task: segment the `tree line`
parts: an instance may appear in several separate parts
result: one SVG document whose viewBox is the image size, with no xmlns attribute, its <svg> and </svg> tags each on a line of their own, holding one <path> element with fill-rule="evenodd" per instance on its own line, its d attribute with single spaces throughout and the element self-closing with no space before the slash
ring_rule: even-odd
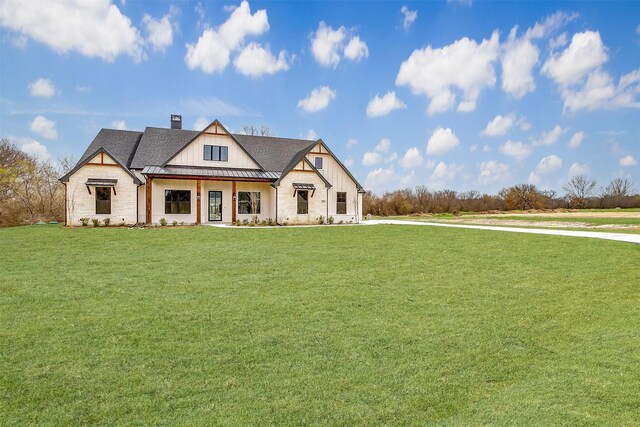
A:
<svg viewBox="0 0 640 427">
<path fill-rule="evenodd" d="M 640 207 L 640 196 L 631 180 L 624 178 L 616 178 L 603 187 L 599 188 L 596 181 L 584 175 L 578 175 L 570 178 L 563 188 L 564 194 L 560 195 L 554 190 L 542 190 L 531 184 L 520 184 L 504 188 L 495 195 L 481 193 L 475 190 L 460 192 L 446 189 L 430 191 L 427 186 L 418 186 L 413 189 L 403 189 L 385 193 L 379 196 L 367 191 L 363 198 L 363 213 L 384 216 L 429 213 L 446 213 L 544 209 L 572 208 L 576 209 L 597 208 L 625 208 Z"/>
</svg>

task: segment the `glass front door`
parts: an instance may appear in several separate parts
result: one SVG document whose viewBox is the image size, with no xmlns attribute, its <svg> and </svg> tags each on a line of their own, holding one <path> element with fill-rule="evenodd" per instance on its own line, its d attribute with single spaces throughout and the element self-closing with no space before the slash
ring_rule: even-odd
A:
<svg viewBox="0 0 640 427">
<path fill-rule="evenodd" d="M 222 191 L 209 191 L 209 208 L 208 221 L 222 221 Z"/>
</svg>

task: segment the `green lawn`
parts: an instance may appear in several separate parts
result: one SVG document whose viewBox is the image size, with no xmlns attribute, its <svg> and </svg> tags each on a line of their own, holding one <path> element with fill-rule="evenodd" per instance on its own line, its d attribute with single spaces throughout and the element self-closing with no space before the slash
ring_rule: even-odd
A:
<svg viewBox="0 0 640 427">
<path fill-rule="evenodd" d="M 633 425 L 640 414 L 640 245 L 589 239 L 429 227 L 393 226 L 226 229 L 205 227 L 151 229 L 64 229 L 54 226 L 35 226 L 0 230 L 0 425 L 354 425 Z"/>
</svg>

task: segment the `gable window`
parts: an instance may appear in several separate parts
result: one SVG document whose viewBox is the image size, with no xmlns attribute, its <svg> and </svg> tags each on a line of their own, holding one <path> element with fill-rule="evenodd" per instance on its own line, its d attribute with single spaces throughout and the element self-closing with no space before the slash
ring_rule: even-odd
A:
<svg viewBox="0 0 640 427">
<path fill-rule="evenodd" d="M 323 158 L 321 157 L 315 157 L 315 168 L 318 169 L 323 169 Z"/>
<path fill-rule="evenodd" d="M 204 161 L 221 161 L 228 162 L 228 146 L 208 145 L 204 145 Z"/>
<path fill-rule="evenodd" d="M 191 214 L 191 190 L 165 190 L 165 214 Z"/>
<path fill-rule="evenodd" d="M 238 192 L 238 214 L 260 214 L 261 210 L 260 204 L 260 200 L 261 192 Z"/>
<path fill-rule="evenodd" d="M 308 190 L 297 190 L 297 214 L 308 214 Z"/>
<path fill-rule="evenodd" d="M 346 192 L 337 192 L 337 198 L 336 196 L 337 203 L 336 210 L 336 214 L 346 214 L 347 208 L 347 201 Z"/>
<path fill-rule="evenodd" d="M 95 187 L 96 209 L 96 214 L 111 214 L 111 187 Z"/>
</svg>

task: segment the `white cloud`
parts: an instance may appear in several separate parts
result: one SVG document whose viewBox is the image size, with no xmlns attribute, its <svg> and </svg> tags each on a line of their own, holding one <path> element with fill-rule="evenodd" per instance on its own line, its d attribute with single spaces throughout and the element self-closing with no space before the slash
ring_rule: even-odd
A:
<svg viewBox="0 0 640 427">
<path fill-rule="evenodd" d="M 54 121 L 47 119 L 41 115 L 37 115 L 34 119 L 30 124 L 30 129 L 34 132 L 46 138 L 51 139 L 57 139 L 58 133 L 55 127 Z"/>
<path fill-rule="evenodd" d="M 614 83 L 612 78 L 608 73 L 600 71 L 595 71 L 590 74 L 586 82 L 582 87 L 577 89 L 571 88 L 564 88 L 560 90 L 564 101 L 564 109 L 570 112 L 574 112 L 583 109 L 590 111 L 603 108 L 610 109 L 622 107 L 627 107 L 640 108 L 640 103 L 636 99 L 638 93 L 640 93 L 640 68 L 625 75 L 620 78 L 617 87 Z"/>
<path fill-rule="evenodd" d="M 586 163 L 582 164 L 576 163 L 574 163 L 570 166 L 568 174 L 570 176 L 583 175 L 587 175 L 590 173 L 590 169 L 588 165 Z"/>
<path fill-rule="evenodd" d="M 127 130 L 127 126 L 124 120 L 116 120 L 111 123 L 112 128 L 120 130 Z"/>
<path fill-rule="evenodd" d="M 550 49 L 554 50 L 561 47 L 565 46 L 568 40 L 568 36 L 566 32 L 563 33 L 554 38 L 549 40 L 549 45 Z"/>
<path fill-rule="evenodd" d="M 111 63 L 120 55 L 128 55 L 138 61 L 144 58 L 143 41 L 138 30 L 131 24 L 131 20 L 126 16 L 109 0 L 83 1 L 79 0 L 59 2 L 55 1 L 41 2 L 37 1 L 5 0 L 0 3 L 0 25 L 48 46 L 58 53 L 77 52 L 85 56 L 100 58 Z"/>
<path fill-rule="evenodd" d="M 430 155 L 442 155 L 459 145 L 460 141 L 455 134 L 450 128 L 443 128 L 439 127 L 432 134 L 428 141 L 426 153 Z"/>
<path fill-rule="evenodd" d="M 634 166 L 638 164 L 638 162 L 632 155 L 628 155 L 624 157 L 622 157 L 619 161 L 619 165 L 623 167 L 629 167 Z"/>
<path fill-rule="evenodd" d="M 531 184 L 535 185 L 539 185 L 542 179 L 539 174 L 535 172 L 531 172 L 528 177 L 528 182 Z"/>
<path fill-rule="evenodd" d="M 365 188 L 375 192 L 384 190 L 389 188 L 393 182 L 398 180 L 398 176 L 395 172 L 392 166 L 389 168 L 379 168 L 369 172 L 365 180 Z"/>
<path fill-rule="evenodd" d="M 344 49 L 344 56 L 349 59 L 353 61 L 358 61 L 363 58 L 367 58 L 369 54 L 368 47 L 365 42 L 360 40 L 359 36 L 353 36 L 350 40 Z"/>
<path fill-rule="evenodd" d="M 488 144 L 484 144 L 486 145 L 483 145 L 482 150 L 484 152 L 490 152 L 491 150 L 490 146 Z"/>
<path fill-rule="evenodd" d="M 532 139 L 532 144 L 535 146 L 552 145 L 556 143 L 559 137 L 567 131 L 567 129 L 563 129 L 557 124 L 553 129 L 547 132 L 543 132 L 540 137 L 536 139 Z"/>
<path fill-rule="evenodd" d="M 287 71 L 289 67 L 286 50 L 279 51 L 277 59 L 271 52 L 268 46 L 264 48 L 259 44 L 252 42 L 241 51 L 234 61 L 234 66 L 241 74 L 254 77 L 258 77 L 264 74 L 273 74 L 279 71 Z"/>
<path fill-rule="evenodd" d="M 76 88 L 75 88 L 78 93 L 87 93 L 91 92 L 91 87 L 82 85 L 77 85 Z"/>
<path fill-rule="evenodd" d="M 300 100 L 297 105 L 298 107 L 307 112 L 316 112 L 325 109 L 329 104 L 336 96 L 336 92 L 327 86 L 324 86 L 313 89 L 307 98 Z"/>
<path fill-rule="evenodd" d="M 569 148 L 573 149 L 579 147 L 584 139 L 586 135 L 584 131 L 580 131 L 582 132 L 576 132 L 570 139 L 567 145 Z"/>
<path fill-rule="evenodd" d="M 28 43 L 28 38 L 22 34 L 8 34 L 2 39 L 4 40 L 8 40 L 11 45 L 18 49 L 23 50 L 27 47 Z"/>
<path fill-rule="evenodd" d="M 517 142 L 513 142 L 510 140 L 506 142 L 506 143 L 499 147 L 498 151 L 501 153 L 514 158 L 519 161 L 520 161 L 529 156 L 533 150 L 531 146 L 518 141 Z"/>
<path fill-rule="evenodd" d="M 345 167 L 349 168 L 349 167 L 353 166 L 354 162 L 352 158 L 347 158 L 344 162 Z"/>
<path fill-rule="evenodd" d="M 555 81 L 558 85 L 565 86 L 578 83 L 591 71 L 596 69 L 606 62 L 608 58 L 605 47 L 601 40 L 599 32 L 585 31 L 584 33 L 575 33 L 570 44 L 565 50 L 560 53 L 552 54 L 543 65 L 541 71 Z"/>
<path fill-rule="evenodd" d="M 533 75 L 533 68 L 537 64 L 539 57 L 539 50 L 528 38 L 516 38 L 517 26 L 511 30 L 507 41 L 503 46 L 503 52 L 501 60 L 502 66 L 502 89 L 511 96 L 516 99 L 522 98 L 526 94 L 535 90 L 535 81 Z"/>
<path fill-rule="evenodd" d="M 223 71 L 230 62 L 230 53 L 240 47 L 246 37 L 265 33 L 269 29 L 269 25 L 266 10 L 259 10 L 252 15 L 248 1 L 243 1 L 239 7 L 235 8 L 228 19 L 215 30 L 209 27 L 205 29 L 195 44 L 186 44 L 187 52 L 185 60 L 189 69 L 199 69 L 207 74 Z"/>
<path fill-rule="evenodd" d="M 211 121 L 206 118 L 207 117 L 201 116 L 195 121 L 193 125 L 193 129 L 197 131 L 201 131 L 205 129 L 209 124 Z"/>
<path fill-rule="evenodd" d="M 386 138 L 382 138 L 379 143 L 375 146 L 374 150 L 379 153 L 385 153 L 389 151 L 391 145 L 391 141 L 390 140 Z"/>
<path fill-rule="evenodd" d="M 463 165 L 453 163 L 448 165 L 443 162 L 439 162 L 435 168 L 430 178 L 432 185 L 437 187 L 441 186 L 434 183 L 452 182 L 457 176 L 463 169 Z"/>
<path fill-rule="evenodd" d="M 389 91 L 381 98 L 378 93 L 367 105 L 366 113 L 368 117 L 377 117 L 386 115 L 392 111 L 398 109 L 402 109 L 406 108 L 406 104 L 405 104 L 396 96 L 395 91 Z"/>
<path fill-rule="evenodd" d="M 489 136 L 501 136 L 507 133 L 511 128 L 514 124 L 515 120 L 515 116 L 512 114 L 504 116 L 498 114 L 492 121 L 487 124 L 486 128 L 482 131 L 482 135 Z"/>
<path fill-rule="evenodd" d="M 500 163 L 494 161 L 480 162 L 480 172 L 476 180 L 476 185 L 486 185 L 508 181 L 511 177 L 510 169 L 508 164 Z"/>
<path fill-rule="evenodd" d="M 386 157 L 384 160 L 385 163 L 390 163 L 395 162 L 398 158 L 398 154 L 395 152 L 393 152 L 393 153 Z"/>
<path fill-rule="evenodd" d="M 347 149 L 348 149 L 358 144 L 358 143 L 357 139 L 353 138 L 349 138 L 347 142 Z"/>
<path fill-rule="evenodd" d="M 454 106 L 456 95 L 451 91 L 454 87 L 462 91 L 463 99 L 458 105 L 458 111 L 475 111 L 477 100 L 482 90 L 495 85 L 496 79 L 493 63 L 497 60 L 499 51 L 499 36 L 496 30 L 489 40 L 484 40 L 479 44 L 465 37 L 450 45 L 435 49 L 430 46 L 420 49 L 414 50 L 410 57 L 401 64 L 396 80 L 396 86 L 408 85 L 414 94 L 426 94 L 430 99 L 430 104 L 426 111 L 430 114 L 447 111 Z"/>
<path fill-rule="evenodd" d="M 28 85 L 28 87 L 32 96 L 42 97 L 49 98 L 55 95 L 55 87 L 53 83 L 49 80 L 44 78 L 41 78 Z"/>
<path fill-rule="evenodd" d="M 548 36 L 555 31 L 579 17 L 577 13 L 567 13 L 559 11 L 546 17 L 544 21 L 535 23 L 534 27 L 528 29 L 524 37 L 527 39 L 540 39 Z"/>
<path fill-rule="evenodd" d="M 35 140 L 24 138 L 20 145 L 20 150 L 27 154 L 37 158 L 42 161 L 48 161 L 51 157 L 47 147 L 39 142 Z"/>
<path fill-rule="evenodd" d="M 433 159 L 428 159 L 425 163 L 426 169 L 430 170 L 435 168 L 436 164 L 435 160 Z"/>
<path fill-rule="evenodd" d="M 154 51 L 159 51 L 164 52 L 167 47 L 172 45 L 174 34 L 174 24 L 172 23 L 170 14 L 165 15 L 159 19 L 154 18 L 148 14 L 144 14 L 142 22 L 147 34 L 146 40 L 151 46 Z"/>
<path fill-rule="evenodd" d="M 535 171 L 538 174 L 544 174 L 552 172 L 562 167 L 562 162 L 561 158 L 556 155 L 548 155 L 550 156 L 543 157 L 536 166 Z"/>
<path fill-rule="evenodd" d="M 311 50 L 317 62 L 324 66 L 329 66 L 336 67 L 340 60 L 340 51 L 343 46 L 344 40 L 346 37 L 346 29 L 342 26 L 336 30 L 321 21 L 317 30 L 312 40 Z"/>
<path fill-rule="evenodd" d="M 403 15 L 403 27 L 405 31 L 409 31 L 408 30 L 415 21 L 417 17 L 417 10 L 415 11 L 410 10 L 406 5 L 401 7 L 401 10 L 400 10 Z"/>
<path fill-rule="evenodd" d="M 365 152 L 363 157 L 362 164 L 365 166 L 372 166 L 376 164 L 381 163 L 383 159 L 381 155 L 379 153 L 375 152 Z"/>
<path fill-rule="evenodd" d="M 419 149 L 415 147 L 410 147 L 406 152 L 400 161 L 400 165 L 405 169 L 414 168 L 419 166 L 423 163 L 423 158 L 421 154 Z"/>
<path fill-rule="evenodd" d="M 311 128 L 304 139 L 316 141 L 318 138 L 318 134 L 312 129 Z"/>
</svg>

